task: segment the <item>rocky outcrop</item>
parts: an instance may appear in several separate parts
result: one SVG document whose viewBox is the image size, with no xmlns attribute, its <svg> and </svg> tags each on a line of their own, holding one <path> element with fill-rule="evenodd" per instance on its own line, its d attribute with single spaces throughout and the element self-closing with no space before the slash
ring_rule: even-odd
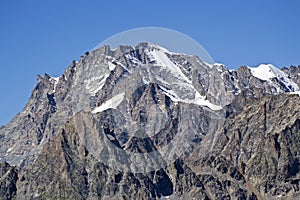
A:
<svg viewBox="0 0 300 200">
<path fill-rule="evenodd" d="M 291 79 L 296 83 L 297 83 L 298 86 L 300 86 L 300 65 L 296 66 L 291 66 L 288 68 L 286 67 L 282 68 L 282 72 L 283 71 L 287 74 L 288 74 Z"/>
<path fill-rule="evenodd" d="M 18 180 L 18 172 L 15 167 L 10 166 L 8 163 L 4 162 L 5 163 L 0 163 L 0 193 L 1 199 L 6 200 L 10 200 L 14 198 L 17 192 L 17 188 L 16 184 Z"/>
</svg>

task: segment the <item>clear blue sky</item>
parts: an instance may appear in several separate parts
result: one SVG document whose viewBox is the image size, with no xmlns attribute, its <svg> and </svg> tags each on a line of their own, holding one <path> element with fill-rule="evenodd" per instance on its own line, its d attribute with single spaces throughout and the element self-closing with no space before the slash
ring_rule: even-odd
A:
<svg viewBox="0 0 300 200">
<path fill-rule="evenodd" d="M 0 61 L 1 69 L 0 88 L 1 92 L 0 105 L 0 124 L 4 125 L 16 114 L 22 111 L 36 83 L 36 75 L 47 73 L 53 76 L 59 76 L 73 59 L 78 59 L 84 52 L 92 49 L 98 44 L 112 35 L 133 28 L 149 26 L 170 28 L 186 34 L 196 40 L 205 48 L 215 61 L 223 63 L 230 68 L 236 68 L 241 65 L 247 65 L 254 66 L 260 63 L 271 63 L 279 67 L 300 64 L 300 1 L 294 0 L 256 0 L 248 1 L 218 0 L 195 1 L 157 0 L 145 1 L 141 0 L 119 1 L 112 1 L 88 0 L 84 1 L 72 0 L 28 0 L 24 1 L 4 0 L 0 2 Z"/>
</svg>

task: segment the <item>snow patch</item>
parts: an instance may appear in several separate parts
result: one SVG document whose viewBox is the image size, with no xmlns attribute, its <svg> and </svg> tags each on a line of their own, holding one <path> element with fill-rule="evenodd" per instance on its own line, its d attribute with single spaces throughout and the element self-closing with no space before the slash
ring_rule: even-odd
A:
<svg viewBox="0 0 300 200">
<path fill-rule="evenodd" d="M 92 94 L 96 94 L 104 85 L 107 78 L 109 77 L 109 73 L 106 73 L 101 76 L 97 77 L 93 77 L 89 79 L 84 81 L 85 83 L 86 81 L 86 89 Z"/>
<path fill-rule="evenodd" d="M 7 149 L 7 153 L 11 152 L 13 149 L 13 147 L 11 147 Z"/>
<path fill-rule="evenodd" d="M 127 71 L 131 74 L 132 72 L 125 66 L 120 62 L 116 62 L 117 64 L 121 66 Z"/>
<path fill-rule="evenodd" d="M 221 63 L 214 63 L 213 66 L 224 67 L 225 65 Z"/>
<path fill-rule="evenodd" d="M 57 82 L 59 81 L 59 77 L 50 77 L 53 79 Z"/>
<path fill-rule="evenodd" d="M 113 71 L 117 65 L 119 65 L 124 68 L 124 69 L 130 73 L 132 73 L 129 69 L 120 62 L 117 62 L 115 58 L 110 56 L 105 56 L 105 57 L 108 61 L 108 66 L 110 71 Z"/>
<path fill-rule="evenodd" d="M 93 114 L 105 111 L 106 110 L 112 108 L 112 109 L 116 109 L 120 104 L 123 100 L 125 95 L 124 91 L 123 93 L 121 93 L 117 95 L 106 101 L 98 107 L 95 108 L 92 112 Z"/>
<path fill-rule="evenodd" d="M 291 92 L 288 94 L 298 94 L 296 95 L 300 96 L 300 91 L 294 91 L 296 92 Z"/>
<path fill-rule="evenodd" d="M 137 65 L 141 65 L 142 64 L 141 61 L 140 61 L 136 58 L 130 55 L 131 54 L 126 54 L 125 57 L 130 60 L 133 64 Z"/>
<path fill-rule="evenodd" d="M 164 196 L 160 197 L 160 200 L 164 200 L 168 199 L 173 200 L 179 200 L 180 199 L 179 196 L 178 196 L 175 194 L 170 194 L 172 195 Z"/>
<path fill-rule="evenodd" d="M 206 101 L 205 97 L 201 96 L 197 90 L 195 93 L 195 98 L 193 99 L 182 99 L 178 97 L 176 93 L 172 90 L 169 90 L 165 88 L 162 86 L 160 86 L 160 87 L 167 96 L 169 96 L 172 101 L 177 102 L 181 102 L 190 104 L 194 104 L 202 106 L 206 106 L 211 109 L 214 110 L 221 110 L 222 108 L 223 107 L 213 104 L 207 100 Z"/>
<path fill-rule="evenodd" d="M 109 61 L 108 64 L 109 70 L 112 71 L 116 68 L 116 65 Z"/>
<path fill-rule="evenodd" d="M 213 66 L 221 67 L 225 67 L 225 65 L 221 63 L 214 63 L 212 64 L 202 61 L 204 64 L 210 68 L 213 68 Z M 196 61 L 201 64 L 203 64 L 199 62 L 199 60 Z"/>
<path fill-rule="evenodd" d="M 222 108 L 223 107 L 213 104 L 207 100 L 202 96 L 201 96 L 199 92 L 196 91 L 195 97 L 194 101 L 190 102 L 198 105 L 201 105 L 206 106 L 213 110 L 221 110 Z"/>
<path fill-rule="evenodd" d="M 50 81 L 53 85 L 54 83 L 54 86 L 52 92 L 53 93 L 55 93 L 56 89 L 56 87 L 59 81 L 59 77 L 50 77 Z"/>
</svg>

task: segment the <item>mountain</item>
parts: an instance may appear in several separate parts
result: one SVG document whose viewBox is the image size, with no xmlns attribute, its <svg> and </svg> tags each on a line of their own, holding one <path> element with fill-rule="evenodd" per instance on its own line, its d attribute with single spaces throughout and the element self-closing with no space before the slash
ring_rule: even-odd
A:
<svg viewBox="0 0 300 200">
<path fill-rule="evenodd" d="M 236 70 L 230 70 L 221 64 L 207 64 L 198 57 L 171 52 L 155 44 L 141 43 L 136 46 L 120 46 L 113 50 L 106 46 L 84 54 L 78 61 L 74 60 L 61 76 L 56 78 L 47 74 L 37 77 L 37 83 L 25 108 L 8 124 L 0 129 L 0 160 L 1 164 L 0 195 L 5 199 L 175 199 L 298 199 L 300 195 L 299 180 L 300 176 L 299 169 L 299 114 L 299 67 L 284 68 L 280 70 L 269 64 L 264 64 L 254 68 L 243 66 Z"/>
</svg>

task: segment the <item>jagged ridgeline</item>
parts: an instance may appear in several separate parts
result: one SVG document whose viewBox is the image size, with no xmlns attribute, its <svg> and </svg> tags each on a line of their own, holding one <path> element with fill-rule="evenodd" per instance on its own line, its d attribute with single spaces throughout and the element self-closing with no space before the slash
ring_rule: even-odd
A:
<svg viewBox="0 0 300 200">
<path fill-rule="evenodd" d="M 254 68 L 243 66 L 236 70 L 230 70 L 221 64 L 208 64 L 196 56 L 171 52 L 157 44 L 141 43 L 134 47 L 128 46 L 120 46 L 115 49 L 105 46 L 86 53 L 77 61 L 73 61 L 61 76 L 56 78 L 47 75 L 38 77 L 37 83 L 25 108 L 8 124 L 0 129 L 0 158 L 1 162 L 0 195 L 2 199 L 173 199 L 299 199 L 299 150 L 300 146 L 299 137 L 300 116 L 299 81 L 300 67 L 294 66 L 280 70 L 272 65 L 264 64 Z"/>
</svg>

